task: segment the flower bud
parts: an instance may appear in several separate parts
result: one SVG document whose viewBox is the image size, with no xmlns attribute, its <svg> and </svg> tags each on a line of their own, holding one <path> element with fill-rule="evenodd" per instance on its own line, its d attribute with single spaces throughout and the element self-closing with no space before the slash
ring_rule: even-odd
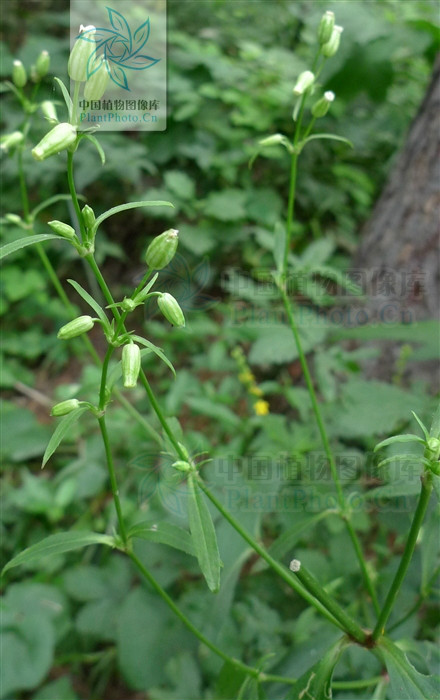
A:
<svg viewBox="0 0 440 700">
<path fill-rule="evenodd" d="M 122 371 L 123 383 L 125 388 L 133 388 L 136 386 L 141 366 L 141 358 L 139 346 L 133 343 L 125 344 L 122 351 Z"/>
<path fill-rule="evenodd" d="M 326 11 L 323 15 L 320 22 L 318 29 L 318 38 L 320 45 L 326 44 L 330 40 L 335 22 L 335 14 L 331 11 Z"/>
<path fill-rule="evenodd" d="M 75 143 L 77 135 L 76 127 L 68 123 L 60 123 L 53 128 L 50 132 L 48 132 L 32 151 L 34 159 L 41 161 L 67 148 Z"/>
<path fill-rule="evenodd" d="M 76 409 L 80 406 L 80 402 L 76 399 L 69 399 L 71 400 L 66 400 L 54 405 L 51 411 L 51 415 L 57 417 L 66 415 L 70 413 Z"/>
<path fill-rule="evenodd" d="M 16 131 L 9 134 L 2 136 L 0 142 L 0 149 L 5 152 L 8 152 L 9 149 L 14 147 L 20 144 L 24 139 L 23 133 L 19 131 Z"/>
<path fill-rule="evenodd" d="M 311 71 L 303 71 L 300 75 L 293 89 L 294 95 L 299 96 L 301 95 L 308 89 L 313 85 L 315 77 Z"/>
<path fill-rule="evenodd" d="M 121 307 L 122 311 L 126 312 L 130 312 L 134 310 L 135 309 L 137 305 L 135 301 L 133 299 L 125 297 L 121 303 Z"/>
<path fill-rule="evenodd" d="M 104 94 L 109 82 L 108 61 L 102 60 L 99 67 L 91 76 L 87 81 L 84 87 L 84 96 L 86 100 L 100 100 Z"/>
<path fill-rule="evenodd" d="M 79 317 L 61 327 L 57 335 L 58 339 L 67 340 L 78 336 L 82 334 L 87 332 L 93 328 L 94 324 L 94 320 L 88 315 L 84 315 Z"/>
<path fill-rule="evenodd" d="M 153 240 L 148 247 L 145 259 L 148 266 L 152 269 L 159 270 L 167 266 L 173 258 L 177 249 L 178 243 L 178 230 L 174 229 L 169 229 L 153 239 Z"/>
<path fill-rule="evenodd" d="M 9 223 L 13 224 L 20 225 L 24 224 L 24 222 L 20 216 L 16 214 L 12 213 L 6 213 L 5 218 Z"/>
<path fill-rule="evenodd" d="M 434 437 L 430 437 L 427 442 L 427 446 L 430 454 L 429 453 L 429 458 L 433 460 L 438 460 L 440 456 L 440 441 L 439 439 Z"/>
<path fill-rule="evenodd" d="M 330 91 L 326 91 L 323 97 L 314 104 L 311 109 L 312 114 L 315 118 L 319 118 L 324 116 L 328 112 L 329 108 L 335 97 L 334 93 Z"/>
<path fill-rule="evenodd" d="M 38 57 L 36 63 L 35 67 L 36 77 L 40 80 L 48 73 L 50 65 L 50 57 L 48 51 L 43 50 Z"/>
<path fill-rule="evenodd" d="M 185 326 L 185 318 L 178 302 L 170 293 L 163 293 L 158 298 L 158 305 L 165 318 L 173 325 L 179 327 Z"/>
<path fill-rule="evenodd" d="M 71 52 L 68 63 L 68 74 L 73 81 L 83 82 L 87 80 L 87 68 L 89 59 L 96 48 L 96 44 L 94 39 L 95 27 L 91 25 L 86 27 L 80 27 L 80 34 L 75 43 Z M 87 31 L 87 36 L 83 38 L 80 35 Z"/>
<path fill-rule="evenodd" d="M 182 460 L 181 460 L 174 462 L 172 465 L 172 467 L 180 471 L 184 472 L 188 472 L 192 470 L 192 469 L 191 465 L 187 462 Z"/>
<path fill-rule="evenodd" d="M 55 106 L 53 102 L 47 100 L 42 102 L 40 106 L 42 112 L 44 117 L 51 122 L 57 123 L 58 119 Z"/>
<path fill-rule="evenodd" d="M 19 88 L 23 88 L 26 84 L 27 80 L 27 76 L 26 71 L 23 64 L 20 60 L 14 60 L 13 63 L 12 76 L 12 80 L 15 86 Z"/>
<path fill-rule="evenodd" d="M 276 145 L 284 142 L 285 137 L 281 134 L 274 134 L 259 141 L 260 146 L 267 146 Z"/>
<path fill-rule="evenodd" d="M 95 222 L 95 215 L 93 210 L 89 205 L 85 205 L 82 210 L 82 216 L 87 229 L 89 230 L 93 229 Z"/>
<path fill-rule="evenodd" d="M 76 234 L 74 228 L 67 224 L 57 220 L 54 220 L 47 223 L 53 231 L 57 234 L 66 238 L 70 240 L 77 240 Z"/>
<path fill-rule="evenodd" d="M 321 46 L 321 53 L 327 58 L 333 57 L 336 53 L 339 47 L 341 34 L 343 30 L 342 26 L 334 25 L 331 36 L 328 42 Z"/>
</svg>

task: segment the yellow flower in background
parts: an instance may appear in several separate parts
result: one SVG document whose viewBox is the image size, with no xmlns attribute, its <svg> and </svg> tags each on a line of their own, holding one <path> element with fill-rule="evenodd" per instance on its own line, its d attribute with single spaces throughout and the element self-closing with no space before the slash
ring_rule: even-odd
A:
<svg viewBox="0 0 440 700">
<path fill-rule="evenodd" d="M 249 388 L 249 393 L 250 393 L 256 396 L 261 397 L 263 396 L 263 391 L 257 386 L 253 386 Z"/>
<path fill-rule="evenodd" d="M 260 416 L 267 415 L 269 412 L 269 403 L 266 401 L 261 399 L 254 404 L 254 408 L 256 415 Z"/>
</svg>

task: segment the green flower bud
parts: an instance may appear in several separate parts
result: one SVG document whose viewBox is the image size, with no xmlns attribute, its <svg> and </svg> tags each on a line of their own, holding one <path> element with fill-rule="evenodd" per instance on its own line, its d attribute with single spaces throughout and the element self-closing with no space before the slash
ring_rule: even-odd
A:
<svg viewBox="0 0 440 700">
<path fill-rule="evenodd" d="M 259 141 L 260 146 L 267 146 L 276 145 L 281 143 L 285 140 L 285 136 L 281 134 L 274 134 Z"/>
<path fill-rule="evenodd" d="M 328 112 L 329 108 L 335 97 L 334 93 L 330 91 L 326 91 L 323 97 L 314 104 L 311 109 L 312 114 L 315 118 L 319 118 L 324 116 Z"/>
<path fill-rule="evenodd" d="M 32 151 L 34 159 L 41 161 L 68 148 L 75 143 L 77 135 L 76 127 L 68 123 L 60 123 L 53 128 L 50 132 L 48 132 Z"/>
<path fill-rule="evenodd" d="M 100 66 L 91 76 L 87 81 L 84 87 L 84 96 L 86 100 L 100 100 L 104 94 L 109 82 L 110 77 L 109 74 L 107 61 L 102 60 Z"/>
<path fill-rule="evenodd" d="M 130 312 L 134 310 L 136 308 L 137 304 L 133 299 L 127 297 L 122 301 L 121 306 L 122 311 L 126 312 Z"/>
<path fill-rule="evenodd" d="M 6 213 L 5 218 L 9 223 L 19 225 L 25 224 L 24 223 L 22 219 L 19 215 L 12 213 Z"/>
<path fill-rule="evenodd" d="M 89 230 L 93 229 L 95 222 L 95 215 L 93 210 L 89 205 L 85 205 L 82 210 L 82 214 L 84 222 L 86 226 Z"/>
<path fill-rule="evenodd" d="M 58 339 L 67 340 L 78 336 L 82 334 L 87 332 L 93 328 L 94 324 L 94 320 L 88 315 L 84 315 L 79 317 L 61 327 L 57 335 Z"/>
<path fill-rule="evenodd" d="M 95 27 L 92 25 L 86 27 L 80 26 L 80 34 L 86 33 L 86 38 L 78 38 L 75 43 L 71 52 L 68 62 L 68 74 L 73 81 L 83 82 L 87 80 L 87 72 L 88 60 L 97 47 L 94 39 Z"/>
<path fill-rule="evenodd" d="M 293 89 L 294 95 L 299 96 L 301 95 L 308 89 L 313 85 L 315 78 L 314 74 L 310 71 L 303 71 L 300 75 Z"/>
<path fill-rule="evenodd" d="M 16 131 L 9 134 L 2 136 L 0 140 L 0 147 L 1 151 L 8 152 L 9 148 L 13 148 L 21 143 L 24 139 L 23 133 L 19 131 Z"/>
<path fill-rule="evenodd" d="M 326 11 L 322 17 L 318 29 L 318 38 L 320 45 L 326 44 L 330 40 L 334 26 L 335 22 L 335 14 L 331 11 Z"/>
<path fill-rule="evenodd" d="M 48 51 L 43 50 L 38 57 L 36 63 L 35 67 L 36 77 L 40 80 L 48 73 L 50 65 L 50 57 Z"/>
<path fill-rule="evenodd" d="M 335 25 L 333 28 L 331 37 L 330 37 L 329 41 L 321 46 L 321 53 L 327 58 L 333 57 L 336 53 L 339 47 L 341 34 L 343 30 L 342 26 Z"/>
<path fill-rule="evenodd" d="M 438 460 L 440 456 L 440 440 L 434 437 L 430 437 L 427 442 L 427 447 L 430 454 L 429 454 L 428 458 L 434 460 Z"/>
<path fill-rule="evenodd" d="M 185 318 L 178 302 L 170 293 L 163 293 L 158 298 L 158 305 L 165 318 L 173 325 L 179 327 L 185 326 Z"/>
<path fill-rule="evenodd" d="M 125 388 L 133 388 L 136 386 L 141 366 L 141 358 L 139 345 L 132 343 L 123 346 L 122 355 L 122 371 L 123 383 Z"/>
<path fill-rule="evenodd" d="M 42 102 L 40 106 L 42 112 L 44 117 L 51 122 L 57 123 L 58 119 L 55 106 L 53 102 L 47 100 Z"/>
<path fill-rule="evenodd" d="M 191 466 L 188 462 L 180 460 L 173 463 L 172 466 L 173 467 L 178 470 L 184 472 L 188 472 L 192 470 Z"/>
<path fill-rule="evenodd" d="M 80 402 L 76 399 L 69 399 L 71 400 L 66 400 L 54 405 L 51 411 L 51 415 L 56 417 L 61 416 L 67 415 L 76 409 L 80 406 Z"/>
<path fill-rule="evenodd" d="M 12 80 L 15 86 L 19 88 L 23 88 L 26 84 L 27 80 L 27 76 L 26 71 L 23 64 L 20 60 L 14 60 L 13 63 L 12 76 Z"/>
<path fill-rule="evenodd" d="M 53 231 L 58 234 L 68 239 L 77 241 L 76 233 L 73 227 L 69 225 L 57 220 L 54 220 L 47 223 Z"/>
<path fill-rule="evenodd" d="M 174 229 L 169 229 L 153 239 L 153 240 L 148 247 L 145 259 L 148 266 L 152 269 L 159 270 L 167 266 L 173 258 L 177 249 L 178 243 L 178 230 Z"/>
</svg>

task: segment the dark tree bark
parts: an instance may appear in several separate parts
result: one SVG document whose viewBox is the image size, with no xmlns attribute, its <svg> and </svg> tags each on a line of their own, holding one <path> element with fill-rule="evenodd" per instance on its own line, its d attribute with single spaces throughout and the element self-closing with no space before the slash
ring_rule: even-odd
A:
<svg viewBox="0 0 440 700">
<path fill-rule="evenodd" d="M 393 168 L 386 185 L 374 208 L 372 215 L 363 231 L 360 246 L 354 258 L 353 267 L 368 296 L 366 309 L 370 320 L 377 324 L 404 323 L 412 324 L 422 320 L 439 318 L 440 303 L 439 229 L 440 225 L 440 56 L 438 56 L 433 72 L 432 79 L 418 113 L 412 124 L 403 150 Z M 389 345 L 387 349 L 388 362 L 375 363 L 372 374 L 388 379 L 397 347 Z"/>
</svg>

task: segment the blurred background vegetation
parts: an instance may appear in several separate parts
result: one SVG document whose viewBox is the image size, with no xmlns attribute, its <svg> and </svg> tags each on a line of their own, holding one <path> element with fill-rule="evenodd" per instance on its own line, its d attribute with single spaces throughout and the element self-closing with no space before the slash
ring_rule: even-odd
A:
<svg viewBox="0 0 440 700">
<path fill-rule="evenodd" d="M 82 146 L 76 168 L 77 185 L 97 214 L 126 200 L 161 199 L 173 201 L 175 209 L 139 210 L 111 219 L 97 241 L 97 257 L 117 299 L 132 289 L 142 271 L 142 256 L 151 237 L 172 226 L 180 229 L 180 256 L 162 278 L 185 310 L 189 327 L 172 332 L 146 309 L 148 336 L 167 350 L 179 375 L 174 383 L 165 369 L 150 361 L 145 364 L 169 417 L 178 416 L 194 452 L 208 451 L 215 461 L 206 470 L 213 483 L 224 483 L 231 468 L 235 485 L 259 493 L 261 483 L 251 469 L 259 456 L 282 454 L 299 461 L 320 447 L 290 336 L 282 325 L 263 322 L 274 300 L 256 288 L 259 270 L 271 267 L 271 241 L 276 223 L 283 220 L 287 201 L 288 155 L 274 147 L 248 166 L 261 137 L 277 132 L 292 133 L 292 87 L 299 73 L 310 67 L 318 21 L 323 11 L 333 9 L 344 31 L 340 50 L 321 75 L 322 84 L 337 96 L 320 129 L 349 137 L 355 148 L 320 140 L 304 151 L 298 183 L 295 252 L 305 270 L 320 262 L 343 274 L 357 246 L 362 225 L 367 220 L 425 92 L 439 45 L 438 3 L 423 0 L 354 2 L 288 1 L 168 0 L 168 126 L 165 133 L 106 133 L 100 137 L 108 159 L 104 169 L 92 145 Z M 80 559 L 63 557 L 11 575 L 4 601 L 27 617 L 26 627 L 7 638 L 4 699 L 139 698 L 224 698 L 214 681 L 219 661 L 198 652 L 197 644 L 135 579 L 128 565 L 117 556 L 91 549 Z M 87 423 L 42 476 L 38 466 L 52 427 L 48 406 L 81 390 L 81 397 L 94 399 L 99 374 L 80 350 L 56 342 L 56 331 L 68 318 L 37 257 L 27 249 L 14 256 L 2 274 L 3 500 L 3 559 L 51 532 L 78 524 L 104 530 L 114 525 L 99 438 Z M 272 651 L 274 672 L 298 676 L 335 634 L 258 565 L 227 524 L 218 523 L 225 587 L 213 604 L 190 557 L 147 542 L 138 549 L 194 621 L 221 646 L 252 664 Z M 315 372 L 331 435 L 342 458 L 355 460 L 352 478 L 385 498 L 392 471 L 372 476 L 367 454 L 379 436 L 407 426 L 411 408 L 428 418 L 433 402 L 424 382 L 404 383 L 405 365 L 418 350 L 428 359 L 436 353 L 430 327 L 395 332 L 402 347 L 391 384 L 364 380 L 360 368 L 375 349 L 335 344 L 335 329 L 325 322 L 302 330 L 307 350 L 314 351 Z M 178 495 L 168 484 L 166 459 L 155 461 L 156 448 L 116 404 L 110 411 L 111 430 L 124 483 L 124 508 L 134 522 L 139 514 L 185 522 Z M 43 48 L 51 52 L 52 73 L 67 80 L 69 9 L 65 0 L 10 0 L 2 9 L 1 78 L 9 78 L 14 57 L 29 67 Z M 305 505 L 312 491 L 306 475 L 303 482 L 304 501 L 294 507 L 308 532 L 292 534 L 280 556 L 307 551 L 310 568 L 340 592 L 343 603 L 352 597 L 341 576 L 359 586 L 356 565 L 343 557 L 345 535 L 331 515 L 315 528 L 316 512 Z M 356 522 L 382 574 L 378 586 L 386 591 L 407 526 L 409 514 L 372 508 Z M 32 204 L 66 189 L 63 156 L 37 164 L 25 150 L 25 166 Z M 241 520 L 269 544 L 292 525 L 291 508 L 241 506 Z M 427 602 L 424 614 L 407 622 L 408 643 L 413 662 L 424 672 L 432 662 L 434 630 L 438 620 Z M 242 346 L 270 409 L 269 415 L 257 417 L 230 350 Z M 69 276 L 91 285 L 72 248 L 53 243 L 46 249 L 63 283 Z M 22 211 L 15 158 L 2 157 L 3 214 Z M 361 678 L 381 672 L 378 663 L 352 648 L 338 668 L 341 678 Z M 23 119 L 13 94 L 3 91 L 2 131 L 14 131 Z M 62 202 L 41 215 L 36 232 L 46 232 L 48 219 L 70 220 Z M 48 129 L 43 117 L 35 116 L 29 140 L 33 146 Z M 415 483 L 407 474 L 395 496 L 411 499 Z M 39 95 L 61 103 L 49 74 Z M 264 482 L 271 493 L 292 492 L 272 474 Z M 406 581 L 408 608 L 418 594 L 416 576 Z M 23 234 L 11 224 L 2 229 L 5 243 Z M 261 319 L 242 321 L 250 306 Z M 423 575 L 428 581 L 432 565 L 423 559 Z M 139 408 L 148 414 L 146 401 L 135 393 Z M 312 299 L 316 307 L 327 302 L 323 293 Z M 282 689 L 274 688 L 271 697 L 282 697 Z M 330 486 L 322 484 L 322 499 Z M 370 697 L 368 689 L 355 697 Z"/>
</svg>

